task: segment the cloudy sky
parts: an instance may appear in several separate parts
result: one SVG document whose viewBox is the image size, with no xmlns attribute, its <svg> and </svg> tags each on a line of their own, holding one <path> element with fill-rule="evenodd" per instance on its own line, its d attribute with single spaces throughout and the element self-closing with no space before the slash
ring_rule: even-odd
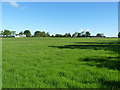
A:
<svg viewBox="0 0 120 90">
<path fill-rule="evenodd" d="M 3 25 L 2 29 L 5 29 L 16 30 L 18 34 L 21 31 L 25 31 L 23 30 L 28 29 L 32 31 L 33 34 L 35 32 L 33 31 L 39 30 L 48 32 L 51 34 L 61 33 L 61 34 L 65 33 L 69 33 L 80 32 L 84 30 L 89 31 L 93 34 L 91 35 L 95 35 L 98 33 L 104 33 L 104 35 L 109 36 L 117 36 L 118 30 L 118 25 L 117 27 L 118 19 L 118 3 L 116 2 L 81 2 L 77 3 L 69 2 L 45 2 L 47 3 L 41 2 L 4 2 L 2 5 L 2 19 Z"/>
</svg>

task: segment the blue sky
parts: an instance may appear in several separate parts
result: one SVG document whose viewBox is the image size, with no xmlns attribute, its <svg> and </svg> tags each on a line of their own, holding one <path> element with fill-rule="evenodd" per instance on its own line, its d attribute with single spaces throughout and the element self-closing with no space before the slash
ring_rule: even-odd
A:
<svg viewBox="0 0 120 90">
<path fill-rule="evenodd" d="M 4 2 L 2 6 L 2 29 L 8 29 L 17 31 L 17 33 L 18 33 L 27 29 L 31 30 L 32 34 L 33 33 L 37 30 L 49 32 L 51 34 L 62 33 L 60 34 L 69 33 L 80 32 L 83 30 L 87 30 L 91 32 L 93 34 L 91 35 L 96 35 L 98 33 L 104 33 L 104 35 L 109 36 L 117 36 L 118 30 L 118 3 L 116 2 L 73 2 L 44 2 L 15 2 L 7 3 L 9 2 Z"/>
</svg>

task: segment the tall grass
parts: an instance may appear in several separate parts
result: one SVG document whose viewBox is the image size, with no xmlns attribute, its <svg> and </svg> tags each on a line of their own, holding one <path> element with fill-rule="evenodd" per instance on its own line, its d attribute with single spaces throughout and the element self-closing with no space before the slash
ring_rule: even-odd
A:
<svg viewBox="0 0 120 90">
<path fill-rule="evenodd" d="M 6 38 L 4 39 L 3 40 L 3 53 L 2 51 L 3 57 L 3 88 L 120 88 L 118 79 L 119 63 L 118 58 L 119 58 L 117 50 L 118 50 L 118 46 L 119 44 L 117 38 L 64 38 Z"/>
</svg>

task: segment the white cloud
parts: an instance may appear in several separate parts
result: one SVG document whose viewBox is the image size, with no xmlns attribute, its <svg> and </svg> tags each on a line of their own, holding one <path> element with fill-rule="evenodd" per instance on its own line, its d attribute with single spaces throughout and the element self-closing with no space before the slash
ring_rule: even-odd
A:
<svg viewBox="0 0 120 90">
<path fill-rule="evenodd" d="M 9 2 L 9 4 L 13 7 L 19 7 L 21 11 L 25 10 L 27 8 L 24 6 L 20 6 L 17 2 L 13 1 L 15 2 Z"/>
<path fill-rule="evenodd" d="M 80 29 L 81 32 L 86 30 L 84 30 L 84 29 Z"/>
<path fill-rule="evenodd" d="M 90 29 L 86 29 L 86 31 L 90 31 L 89 32 L 94 30 Z"/>
<path fill-rule="evenodd" d="M 92 29 L 80 29 L 81 33 L 83 31 L 89 31 L 89 32 L 94 30 Z"/>
<path fill-rule="evenodd" d="M 19 4 L 16 2 L 10 2 L 10 5 L 14 7 L 19 7 Z"/>
</svg>

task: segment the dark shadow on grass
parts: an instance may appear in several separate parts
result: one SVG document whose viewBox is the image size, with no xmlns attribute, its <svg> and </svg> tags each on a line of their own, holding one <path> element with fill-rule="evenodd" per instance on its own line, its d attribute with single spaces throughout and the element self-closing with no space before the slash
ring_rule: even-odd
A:
<svg viewBox="0 0 120 90">
<path fill-rule="evenodd" d="M 87 63 L 87 64 L 92 66 L 95 65 L 98 67 L 102 67 L 100 68 L 105 67 L 111 69 L 115 69 L 120 70 L 120 66 L 119 68 L 120 64 L 120 60 L 119 62 L 120 56 L 119 57 L 120 53 L 120 44 L 119 46 L 120 41 L 115 41 L 111 42 L 75 42 L 77 43 L 88 44 L 86 45 L 71 45 L 57 46 L 48 46 L 51 47 L 62 49 L 86 49 L 99 50 L 112 51 L 118 54 L 118 57 L 108 57 L 100 58 L 102 57 L 90 58 L 86 58 L 82 61 L 87 61 L 87 62 L 91 61 L 95 63 L 94 64 L 90 63 Z M 93 45 L 94 44 L 96 45 Z"/>
<path fill-rule="evenodd" d="M 110 89 L 115 88 L 120 88 L 120 81 L 108 81 L 104 79 L 99 79 L 99 81 L 102 85 L 103 88 L 112 88 Z"/>
<path fill-rule="evenodd" d="M 87 49 L 100 50 L 110 51 L 114 51 L 116 53 L 120 54 L 120 40 L 116 40 L 114 41 L 107 41 L 109 42 L 105 41 L 101 41 L 99 42 L 100 41 L 96 42 L 88 42 L 90 41 L 86 42 L 74 42 L 78 45 L 71 45 L 57 46 L 50 46 L 48 47 L 53 47 L 61 49 L 67 49 L 65 48 L 70 49 Z"/>
<path fill-rule="evenodd" d="M 78 45 L 72 45 L 56 46 L 48 46 L 50 47 L 62 49 L 86 49 L 99 50 L 112 51 L 118 54 L 118 57 L 100 57 L 84 58 L 82 61 L 81 59 L 78 61 L 83 62 L 81 61 L 86 62 L 83 64 L 90 66 L 95 66 L 101 68 L 106 68 L 114 70 L 120 70 L 120 44 L 119 46 L 120 42 L 120 41 L 115 42 L 117 41 L 113 42 L 105 42 L 107 43 L 103 42 L 74 42 Z M 118 88 L 114 90 L 117 90 L 119 87 L 120 89 L 120 82 L 118 81 L 109 81 L 108 79 L 108 81 L 104 79 L 100 79 L 99 82 L 100 82 L 102 86 L 101 88 Z"/>
<path fill-rule="evenodd" d="M 120 61 L 118 61 L 118 58 L 120 58 L 120 57 L 104 57 L 102 58 L 91 58 L 93 59 L 89 58 L 86 58 L 82 60 L 79 61 L 83 61 L 86 62 L 85 65 L 94 66 L 101 68 L 106 68 L 116 70 L 120 70 Z M 110 89 L 114 88 L 120 88 L 120 81 L 111 81 L 107 80 L 103 78 L 101 79 L 100 77 L 99 81 L 101 84 L 102 85 L 101 88 L 112 88 Z M 119 80 L 119 76 L 118 79 Z M 118 89 L 114 89 L 116 90 Z"/>
<path fill-rule="evenodd" d="M 112 51 L 117 52 L 115 53 L 120 53 L 120 48 L 119 50 L 120 45 L 66 45 L 62 46 L 50 46 L 48 47 L 53 47 L 61 49 L 88 49 L 99 50 Z"/>
<path fill-rule="evenodd" d="M 92 66 L 96 66 L 100 68 L 106 68 L 116 70 L 120 70 L 120 61 L 117 59 L 120 58 L 120 57 L 109 57 L 105 58 L 107 57 L 101 58 L 97 57 L 99 58 L 86 58 L 82 60 L 78 60 L 81 61 L 85 61 L 86 63 L 86 65 Z"/>
<path fill-rule="evenodd" d="M 90 46 L 90 48 L 91 49 L 93 48 L 91 46 L 94 45 L 93 47 L 95 47 L 93 49 L 96 50 L 94 49 L 99 50 L 97 49 L 106 50 L 113 51 L 119 54 L 120 54 L 120 40 L 116 40 L 118 41 L 105 42 L 74 42 L 76 43 L 81 45 L 81 44 L 85 44 L 86 44 Z M 84 46 L 83 48 L 86 49 L 85 46 L 85 45 Z M 98 47 L 102 47 L 103 48 L 98 48 Z"/>
<path fill-rule="evenodd" d="M 113 44 L 120 44 L 120 41 L 115 41 L 113 42 L 76 42 L 74 43 L 81 44 L 89 44 L 87 45 L 92 44 L 102 44 L 100 45 L 104 44 L 108 44 L 106 45 L 110 44 L 108 45 Z"/>
</svg>

